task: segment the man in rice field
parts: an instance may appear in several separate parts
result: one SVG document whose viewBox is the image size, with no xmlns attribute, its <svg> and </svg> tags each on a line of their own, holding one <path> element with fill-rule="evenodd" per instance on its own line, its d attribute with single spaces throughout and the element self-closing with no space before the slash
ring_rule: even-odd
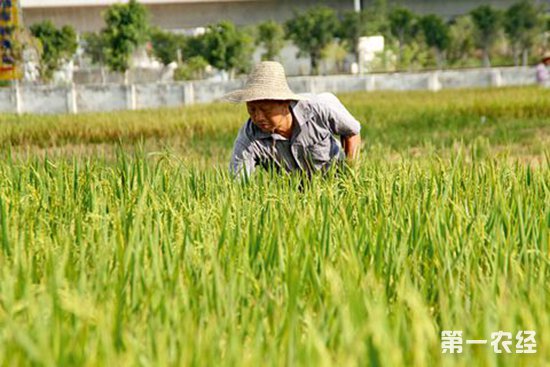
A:
<svg viewBox="0 0 550 367">
<path fill-rule="evenodd" d="M 549 73 L 547 68 L 550 63 L 550 52 L 546 52 L 539 63 L 537 64 L 536 69 L 536 78 L 538 83 L 543 86 L 547 83 L 550 78 Z"/>
<path fill-rule="evenodd" d="M 279 62 L 265 61 L 256 65 L 247 80 L 244 88 L 224 95 L 224 99 L 236 103 L 245 102 L 250 117 L 241 128 L 235 141 L 230 166 L 231 173 L 236 176 L 244 175 L 249 176 L 258 166 L 266 168 L 273 167 L 282 172 L 302 171 L 309 175 L 317 171 L 325 171 L 336 162 L 355 159 L 358 154 L 361 141 L 359 133 L 361 128 L 360 124 L 333 94 L 305 95 L 293 94 L 288 85 L 283 67 Z M 340 136 L 341 144 L 334 136 Z"/>
</svg>

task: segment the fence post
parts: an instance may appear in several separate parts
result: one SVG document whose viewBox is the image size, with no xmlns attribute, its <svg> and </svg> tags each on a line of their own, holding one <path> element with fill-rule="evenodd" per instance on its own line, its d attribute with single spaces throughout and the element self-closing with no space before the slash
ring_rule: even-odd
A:
<svg viewBox="0 0 550 367">
<path fill-rule="evenodd" d="M 127 109 L 130 110 L 136 110 L 137 106 L 136 93 L 135 85 L 134 84 L 130 84 L 128 85 L 127 86 L 126 92 L 127 102 Z"/>
<path fill-rule="evenodd" d="M 437 71 L 433 72 L 431 72 L 428 77 L 428 90 L 433 91 L 439 91 L 441 88 L 442 87 L 440 82 L 439 79 L 439 72 Z"/>
<path fill-rule="evenodd" d="M 68 113 L 73 114 L 77 114 L 78 112 L 75 83 L 71 83 L 67 90 L 67 107 Z"/>
<path fill-rule="evenodd" d="M 195 103 L 194 86 L 192 82 L 185 82 L 183 85 L 183 99 L 184 105 L 189 105 Z"/>
<path fill-rule="evenodd" d="M 19 82 L 20 81 L 16 80 L 13 87 L 13 95 L 12 100 L 15 106 L 15 111 L 18 115 L 22 114 L 22 104 L 21 93 L 20 89 Z"/>
<path fill-rule="evenodd" d="M 373 75 L 366 75 L 365 78 L 365 90 L 368 91 L 373 91 L 376 89 L 375 80 L 375 76 Z"/>
<path fill-rule="evenodd" d="M 493 87 L 501 87 L 503 84 L 501 71 L 498 69 L 491 69 L 490 74 L 490 85 Z"/>
</svg>

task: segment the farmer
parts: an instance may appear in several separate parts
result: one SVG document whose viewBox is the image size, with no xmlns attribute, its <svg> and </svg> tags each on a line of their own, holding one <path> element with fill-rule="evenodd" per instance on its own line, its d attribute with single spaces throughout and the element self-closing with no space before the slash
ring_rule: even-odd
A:
<svg viewBox="0 0 550 367">
<path fill-rule="evenodd" d="M 286 172 L 299 171 L 309 175 L 316 171 L 325 171 L 336 162 L 342 162 L 347 158 L 350 162 L 357 157 L 361 141 L 359 133 L 361 125 L 347 110 L 334 94 L 304 95 L 295 94 L 289 89 L 283 67 L 279 62 L 265 61 L 256 65 L 247 80 L 244 88 L 224 95 L 224 99 L 233 102 L 246 102 L 249 118 L 241 128 L 235 141 L 230 166 L 231 173 L 235 176 L 249 176 L 259 166 L 266 168 L 273 167 L 277 170 Z M 342 145 L 334 136 L 340 135 Z"/>
<path fill-rule="evenodd" d="M 542 58 L 539 64 L 537 64 L 536 69 L 536 78 L 538 83 L 542 85 L 545 85 L 549 79 L 549 73 L 547 67 L 550 63 L 550 52 L 546 52 Z"/>
</svg>

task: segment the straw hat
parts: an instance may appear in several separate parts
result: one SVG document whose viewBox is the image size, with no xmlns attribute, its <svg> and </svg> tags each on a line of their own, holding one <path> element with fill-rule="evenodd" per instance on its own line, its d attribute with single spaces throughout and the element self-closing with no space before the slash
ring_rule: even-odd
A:
<svg viewBox="0 0 550 367">
<path fill-rule="evenodd" d="M 260 100 L 303 100 L 308 98 L 293 93 L 290 89 L 286 80 L 285 72 L 283 67 L 280 63 L 273 61 L 263 61 L 256 65 L 248 77 L 244 89 L 236 90 L 225 95 L 222 98 L 228 101 L 237 103 L 240 102 L 246 102 Z"/>
<path fill-rule="evenodd" d="M 546 51 L 548 52 L 545 52 L 542 58 L 542 62 L 546 62 L 546 61 L 550 60 L 550 51 Z"/>
</svg>

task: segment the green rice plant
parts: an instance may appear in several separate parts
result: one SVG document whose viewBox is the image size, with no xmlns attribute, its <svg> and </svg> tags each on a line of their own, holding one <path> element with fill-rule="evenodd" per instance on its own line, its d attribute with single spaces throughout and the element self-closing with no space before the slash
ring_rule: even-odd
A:
<svg viewBox="0 0 550 367">
<path fill-rule="evenodd" d="M 341 97 L 364 123 L 364 151 L 356 165 L 307 179 L 299 175 L 282 175 L 261 171 L 247 181 L 234 181 L 227 172 L 227 163 L 235 133 L 245 116 L 241 107 L 218 104 L 184 109 L 70 116 L 0 116 L 0 308 L 0 365 L 242 365 L 519 366 L 547 365 L 550 360 L 550 291 L 550 152 L 548 148 L 548 102 L 544 89 L 521 89 L 432 93 L 393 93 L 345 95 Z M 490 333 L 500 331 L 535 330 L 536 354 L 494 353 Z M 442 330 L 461 330 L 465 339 L 488 339 L 489 345 L 464 345 L 462 354 L 442 354 L 441 335 Z"/>
<path fill-rule="evenodd" d="M 351 172 L 314 178 L 304 184 L 299 176 L 278 176 L 262 172 L 247 183 L 235 182 L 221 169 L 206 170 L 194 168 L 169 155 L 117 152 L 116 163 L 94 157 L 84 161 L 38 159 L 5 161 L 0 165 L 2 250 L 0 257 L 0 364 L 9 364 L 171 364 L 278 365 L 282 364 L 411 365 L 540 365 L 548 362 L 548 268 L 550 181 L 548 162 L 538 169 L 492 157 L 466 161 L 466 147 L 448 159 L 435 155 L 417 160 L 386 161 L 383 155 L 366 157 Z M 496 355 L 490 347 L 472 346 L 459 355 L 441 354 L 439 333 L 445 329 L 462 330 L 468 338 L 488 338 L 494 330 L 537 330 L 537 355 Z"/>
</svg>

